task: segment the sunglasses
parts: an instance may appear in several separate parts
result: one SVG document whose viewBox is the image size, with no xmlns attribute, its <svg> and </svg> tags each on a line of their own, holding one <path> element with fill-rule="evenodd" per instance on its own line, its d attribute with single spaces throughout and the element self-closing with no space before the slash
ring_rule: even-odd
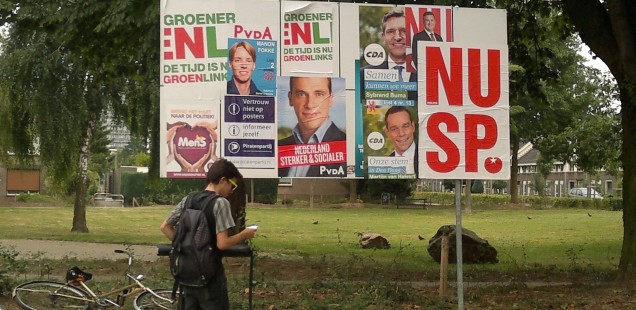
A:
<svg viewBox="0 0 636 310">
<path fill-rule="evenodd" d="M 238 184 L 232 179 L 228 179 L 229 182 L 232 186 L 232 191 L 234 191 L 238 188 Z"/>
</svg>

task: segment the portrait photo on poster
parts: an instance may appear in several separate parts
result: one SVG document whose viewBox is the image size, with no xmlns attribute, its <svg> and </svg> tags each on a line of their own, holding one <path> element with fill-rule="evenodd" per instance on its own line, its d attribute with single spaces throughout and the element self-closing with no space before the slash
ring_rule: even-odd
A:
<svg viewBox="0 0 636 310">
<path fill-rule="evenodd" d="M 406 5 L 404 8 L 407 16 L 406 21 L 409 37 L 407 38 L 411 52 L 407 54 L 409 60 L 407 70 L 411 72 L 416 71 L 418 67 L 418 42 L 422 41 L 429 42 L 454 42 L 453 31 L 453 14 L 452 7 L 446 6 L 430 6 Z"/>
<path fill-rule="evenodd" d="M 277 41 L 264 40 L 242 39 L 230 38 L 228 41 L 228 70 L 227 95 L 243 95 L 274 96 L 275 94 L 277 65 Z"/>
<path fill-rule="evenodd" d="M 417 132 L 418 126 L 416 109 L 412 106 L 406 106 L 395 100 L 366 100 L 367 105 L 363 115 L 363 131 L 365 139 L 364 150 L 368 178 L 415 178 L 418 172 L 418 161 Z"/>
<path fill-rule="evenodd" d="M 278 165 L 280 177 L 346 177 L 346 167 L 347 159 L 346 142 L 347 136 L 345 127 L 346 121 L 345 81 L 341 78 L 321 77 L 292 77 L 284 76 L 278 78 L 277 102 L 278 106 Z"/>
</svg>

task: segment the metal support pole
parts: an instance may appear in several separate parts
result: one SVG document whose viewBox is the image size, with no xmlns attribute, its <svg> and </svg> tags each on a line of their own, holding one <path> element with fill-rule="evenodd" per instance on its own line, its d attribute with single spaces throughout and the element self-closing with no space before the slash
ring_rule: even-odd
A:
<svg viewBox="0 0 636 310">
<path fill-rule="evenodd" d="M 252 305 L 253 296 L 252 298 L 253 292 L 253 279 L 254 259 L 254 254 L 252 250 L 250 248 L 250 263 L 249 282 L 249 308 L 250 310 L 253 309 L 253 303 Z"/>
<path fill-rule="evenodd" d="M 457 260 L 456 264 L 457 270 L 457 296 L 458 310 L 464 310 L 463 289 L 463 258 L 462 243 L 461 204 L 461 180 L 456 180 L 455 189 L 456 220 L 456 256 Z"/>
</svg>

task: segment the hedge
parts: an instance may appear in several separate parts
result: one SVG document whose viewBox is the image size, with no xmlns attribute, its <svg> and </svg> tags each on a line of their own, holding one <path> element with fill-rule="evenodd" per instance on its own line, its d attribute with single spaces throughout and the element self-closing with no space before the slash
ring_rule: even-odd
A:
<svg viewBox="0 0 636 310">
<path fill-rule="evenodd" d="M 147 173 L 124 172 L 122 175 L 121 189 L 127 204 L 131 204 L 134 197 L 139 204 L 149 205 L 154 204 L 173 205 L 177 203 L 189 193 L 203 189 L 205 185 L 205 179 L 160 179 L 149 181 Z M 256 203 L 274 204 L 277 200 L 278 179 L 253 179 L 254 185 L 254 198 Z M 252 179 L 245 179 L 247 196 L 251 198 L 251 183 Z"/>
<path fill-rule="evenodd" d="M 525 204 L 533 208 L 547 208 L 551 207 L 560 208 L 572 208 L 595 209 L 619 211 L 622 210 L 622 199 L 609 197 L 602 199 L 593 199 L 562 197 L 540 196 L 519 196 L 520 203 Z M 510 204 L 510 195 L 485 194 L 471 194 L 472 207 L 493 207 Z M 444 206 L 450 206 L 455 204 L 455 194 L 451 192 L 421 192 L 413 195 L 416 198 L 428 198 L 432 203 Z"/>
</svg>

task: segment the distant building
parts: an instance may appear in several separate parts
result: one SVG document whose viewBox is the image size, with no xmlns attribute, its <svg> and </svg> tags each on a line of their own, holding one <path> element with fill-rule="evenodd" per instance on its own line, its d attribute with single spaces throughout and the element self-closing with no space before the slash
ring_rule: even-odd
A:
<svg viewBox="0 0 636 310">
<path fill-rule="evenodd" d="M 111 142 L 108 146 L 109 149 L 115 149 L 120 150 L 126 147 L 130 143 L 131 139 L 130 131 L 125 125 L 121 124 L 117 124 L 112 117 L 110 113 L 108 113 L 103 122 L 106 128 L 109 132 L 108 137 Z"/>
<path fill-rule="evenodd" d="M 591 186 L 604 195 L 621 195 L 621 189 L 617 187 L 617 178 L 602 170 L 593 176 L 575 166 L 568 163 L 559 162 L 555 162 L 545 181 L 545 195 L 557 197 L 566 197 L 570 188 Z M 539 158 L 539 151 L 533 148 L 532 143 L 525 143 L 519 147 L 518 156 L 517 187 L 519 195 L 537 195 L 538 193 L 536 186 L 537 163 Z M 425 191 L 440 192 L 446 190 L 443 186 L 443 180 L 422 179 L 418 181 L 416 191 Z M 492 186 L 492 180 L 484 180 L 484 193 L 489 194 L 494 193 Z M 510 180 L 505 180 L 508 185 Z M 507 189 L 504 193 L 508 193 Z"/>
<path fill-rule="evenodd" d="M 559 197 L 566 197 L 570 188 L 591 186 L 603 195 L 621 195 L 621 189 L 617 187 L 617 177 L 608 174 L 605 170 L 599 171 L 593 176 L 574 165 L 562 162 L 554 162 L 551 171 L 547 176 L 545 182 L 545 195 Z M 520 148 L 519 153 L 517 186 L 519 195 L 536 195 L 538 192 L 535 185 L 535 176 L 538 172 L 537 168 L 537 164 L 539 156 L 539 151 L 532 148 L 532 143 L 528 143 Z"/>
</svg>

